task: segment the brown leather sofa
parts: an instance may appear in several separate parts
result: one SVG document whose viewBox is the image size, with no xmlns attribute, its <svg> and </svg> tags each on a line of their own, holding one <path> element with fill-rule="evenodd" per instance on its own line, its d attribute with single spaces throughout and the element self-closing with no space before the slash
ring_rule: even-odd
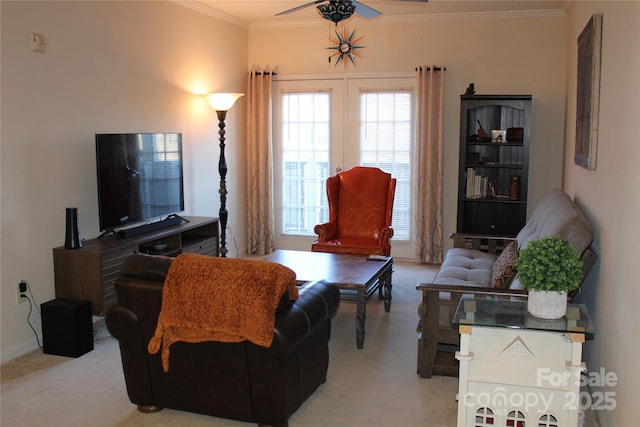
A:
<svg viewBox="0 0 640 427">
<path fill-rule="evenodd" d="M 314 231 L 318 236 L 317 240 L 312 244 L 312 251 L 364 255 L 372 254 L 390 256 L 391 248 L 390 240 L 393 235 L 392 216 L 396 184 L 396 179 L 389 174 L 376 167 L 355 167 L 334 175 L 326 179 L 326 189 L 329 208 L 329 222 L 315 225 Z"/>
<path fill-rule="evenodd" d="M 169 372 L 163 372 L 160 353 L 150 354 L 146 346 L 154 335 L 161 307 L 163 286 L 172 258 L 133 254 L 127 260 L 115 284 L 118 301 L 106 314 L 106 323 L 109 331 L 119 342 L 127 392 L 132 403 L 136 404 L 141 412 L 155 412 L 165 407 L 265 425 L 286 426 L 289 418 L 320 385 L 325 382 L 329 361 L 328 342 L 331 330 L 331 320 L 337 311 L 340 299 L 339 291 L 335 285 L 323 282 L 310 283 L 299 289 L 299 298 L 289 302 L 286 292 L 277 308 L 273 341 L 269 349 L 246 341 L 233 343 L 213 342 L 192 343 L 176 342 L 171 347 Z"/>
</svg>

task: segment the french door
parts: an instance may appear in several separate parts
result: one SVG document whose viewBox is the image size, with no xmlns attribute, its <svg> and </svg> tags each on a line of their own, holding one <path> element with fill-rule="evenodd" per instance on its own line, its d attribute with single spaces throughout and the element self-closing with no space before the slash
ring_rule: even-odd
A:
<svg viewBox="0 0 640 427">
<path fill-rule="evenodd" d="M 274 81 L 273 105 L 274 139 L 275 219 L 276 223 L 275 246 L 280 249 L 308 250 L 316 236 L 313 229 L 316 224 L 328 220 L 328 209 L 325 190 L 325 179 L 340 170 L 345 170 L 357 165 L 374 166 L 392 174 L 397 180 L 393 217 L 394 237 L 392 241 L 392 256 L 399 258 L 414 258 L 412 207 L 415 106 L 414 77 L 387 78 L 373 78 L 307 79 L 283 79 Z"/>
</svg>

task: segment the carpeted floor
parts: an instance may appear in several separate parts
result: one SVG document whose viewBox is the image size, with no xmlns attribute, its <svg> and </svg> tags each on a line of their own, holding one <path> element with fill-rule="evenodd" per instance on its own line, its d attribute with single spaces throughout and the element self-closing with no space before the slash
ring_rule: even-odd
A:
<svg viewBox="0 0 640 427">
<path fill-rule="evenodd" d="M 365 344 L 363 350 L 357 350 L 355 342 L 355 303 L 343 301 L 333 324 L 330 346 L 331 356 L 327 382 L 316 391 L 290 419 L 290 426 L 386 426 L 455 426 L 457 406 L 456 398 L 457 378 L 441 377 L 422 379 L 416 374 L 417 336 L 415 330 L 417 319 L 416 308 L 421 296 L 414 286 L 420 281 L 428 281 L 435 273 L 435 267 L 396 261 L 394 269 L 391 313 L 385 313 L 383 303 L 374 295 L 367 305 Z M 87 426 L 240 426 L 248 424 L 167 409 L 154 414 L 141 414 L 129 401 L 126 393 L 117 343 L 108 333 L 102 319 L 96 322 L 95 350 L 76 359 L 44 354 L 38 350 L 8 362 L 1 367 L 1 404 L 0 423 L 3 427 L 28 426 L 66 427 Z"/>
</svg>

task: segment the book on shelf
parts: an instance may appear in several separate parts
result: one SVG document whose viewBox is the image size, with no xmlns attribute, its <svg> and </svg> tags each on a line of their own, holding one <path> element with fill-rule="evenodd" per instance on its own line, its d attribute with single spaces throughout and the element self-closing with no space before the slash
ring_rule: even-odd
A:
<svg viewBox="0 0 640 427">
<path fill-rule="evenodd" d="M 495 189 L 493 184 L 487 176 L 477 174 L 474 168 L 467 168 L 466 177 L 466 198 L 473 199 L 486 198 L 495 194 Z"/>
</svg>

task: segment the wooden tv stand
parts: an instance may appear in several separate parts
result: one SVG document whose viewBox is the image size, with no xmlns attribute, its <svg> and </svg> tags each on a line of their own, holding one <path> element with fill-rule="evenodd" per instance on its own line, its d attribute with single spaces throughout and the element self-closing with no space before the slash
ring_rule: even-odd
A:
<svg viewBox="0 0 640 427">
<path fill-rule="evenodd" d="M 171 256 L 176 256 L 181 253 L 196 253 L 213 256 L 218 256 L 219 227 L 217 218 L 197 217 L 184 217 L 188 222 L 121 240 L 114 234 L 84 241 L 81 249 L 69 249 L 58 247 L 53 249 L 54 263 L 55 289 L 56 297 L 91 301 L 93 315 L 101 316 L 105 314 L 109 307 L 116 304 L 117 300 L 113 283 L 126 259 L 130 254 L 143 253 Z M 167 244 L 164 249 L 155 243 Z"/>
</svg>

